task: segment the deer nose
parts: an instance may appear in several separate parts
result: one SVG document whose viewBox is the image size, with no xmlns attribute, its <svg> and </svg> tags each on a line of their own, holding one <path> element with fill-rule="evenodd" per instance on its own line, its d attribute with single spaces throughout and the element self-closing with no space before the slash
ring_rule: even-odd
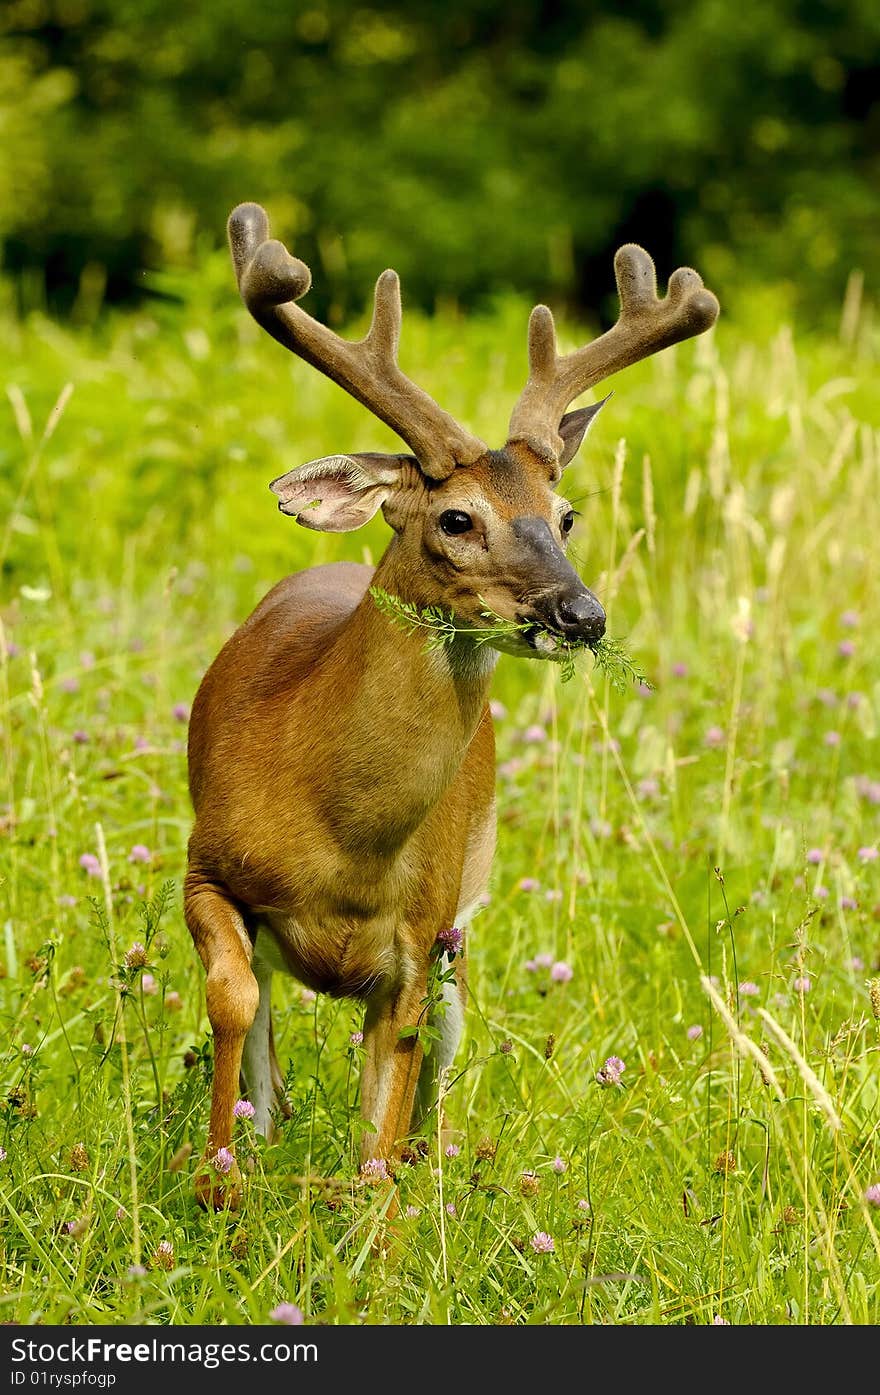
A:
<svg viewBox="0 0 880 1395">
<path fill-rule="evenodd" d="M 599 640 L 605 632 L 606 616 L 603 608 L 595 596 L 587 590 L 576 595 L 563 598 L 556 605 L 554 618 L 558 629 L 568 638 L 590 643 Z"/>
</svg>

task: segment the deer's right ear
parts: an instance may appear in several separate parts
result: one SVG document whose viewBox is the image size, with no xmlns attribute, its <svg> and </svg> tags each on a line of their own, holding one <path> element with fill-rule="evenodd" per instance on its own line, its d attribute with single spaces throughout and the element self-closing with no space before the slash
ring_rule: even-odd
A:
<svg viewBox="0 0 880 1395">
<path fill-rule="evenodd" d="M 301 525 L 315 530 L 339 532 L 354 530 L 369 521 L 397 486 L 404 467 L 417 465 L 412 455 L 363 454 L 329 456 L 303 465 L 275 479 L 269 486 L 278 498 L 280 511 L 295 518 Z"/>
</svg>

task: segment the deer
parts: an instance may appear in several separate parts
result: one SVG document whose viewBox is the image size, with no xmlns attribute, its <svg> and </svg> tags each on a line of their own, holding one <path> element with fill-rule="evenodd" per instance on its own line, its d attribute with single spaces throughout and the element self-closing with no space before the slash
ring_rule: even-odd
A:
<svg viewBox="0 0 880 1395">
<path fill-rule="evenodd" d="M 620 246 L 614 261 L 621 314 L 612 328 L 571 353 L 559 354 L 552 311 L 538 304 L 528 321 L 528 379 L 512 411 L 505 446 L 493 450 L 450 416 L 397 366 L 402 310 L 399 277 L 388 269 L 377 278 L 370 329 L 358 342 L 343 339 L 297 305 L 312 283 L 308 267 L 272 237 L 262 206 L 244 202 L 229 215 L 228 238 L 240 294 L 249 313 L 275 340 L 344 389 L 401 438 L 405 452 L 335 454 L 296 466 L 270 483 L 280 511 L 308 529 L 346 533 L 381 512 L 393 535 L 376 568 L 343 560 L 301 570 L 280 581 L 229 639 L 203 677 L 191 709 L 187 764 L 194 817 L 184 885 L 184 917 L 204 969 L 214 1062 L 207 1142 L 195 1179 L 196 1198 L 206 1209 L 238 1208 L 245 1188 L 233 1140 L 237 1097 L 246 1089 L 256 1131 L 270 1140 L 285 1102 L 273 1035 L 270 988 L 278 971 L 314 991 L 364 1002 L 361 1168 L 393 1176 L 403 1146 L 433 1107 L 453 1062 L 465 1020 L 467 952 L 458 954 L 434 1010 L 438 1042 L 426 1052 L 418 1028 L 426 1007 L 432 955 L 442 933 L 466 928 L 487 887 L 495 845 L 495 754 L 488 694 L 499 647 L 531 659 L 553 658 L 538 635 L 595 646 L 606 628 L 604 608 L 565 556 L 575 512 L 556 488 L 603 402 L 567 409 L 581 394 L 628 365 L 711 328 L 719 302 L 690 267 L 677 269 L 659 299 L 653 260 L 639 245 Z M 451 644 L 436 650 L 379 611 L 373 587 L 418 607 L 440 606 L 460 627 Z M 473 639 L 490 614 L 520 625 L 515 639 L 480 645 Z"/>
</svg>

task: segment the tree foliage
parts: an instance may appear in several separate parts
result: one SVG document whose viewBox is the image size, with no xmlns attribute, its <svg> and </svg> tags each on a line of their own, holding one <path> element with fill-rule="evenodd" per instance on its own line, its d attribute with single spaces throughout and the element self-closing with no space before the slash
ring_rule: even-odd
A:
<svg viewBox="0 0 880 1395">
<path fill-rule="evenodd" d="M 85 271 L 87 287 L 107 276 L 111 296 L 132 294 L 151 268 L 193 264 L 204 246 L 218 244 L 230 206 L 248 197 L 267 204 L 275 226 L 317 272 L 313 304 L 340 319 L 362 304 L 373 277 L 388 263 L 402 271 L 408 297 L 428 306 L 438 297 L 474 301 L 508 287 L 596 307 L 611 288 L 610 251 L 624 237 L 647 241 L 665 272 L 678 260 L 695 261 L 722 288 L 753 277 L 791 283 L 813 305 L 838 295 L 851 268 L 872 262 L 878 161 L 880 9 L 868 0 L 789 0 L 733 6 L 726 0 L 580 0 L 455 0 L 323 0 L 171 4 L 169 0 L 8 0 L 0 16 L 0 238 L 6 267 L 27 288 L 29 273 L 43 272 L 51 292 L 74 296 Z"/>
</svg>

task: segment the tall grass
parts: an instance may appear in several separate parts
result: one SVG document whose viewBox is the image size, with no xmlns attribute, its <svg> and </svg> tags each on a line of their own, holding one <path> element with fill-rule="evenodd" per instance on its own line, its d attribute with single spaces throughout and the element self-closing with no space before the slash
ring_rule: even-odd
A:
<svg viewBox="0 0 880 1395">
<path fill-rule="evenodd" d="M 468 935 L 471 993 L 465 1038 L 447 1100 L 460 1151 L 449 1157 L 430 1136 L 428 1157 L 401 1168 L 402 1216 L 389 1226 L 387 1191 L 356 1182 L 359 1009 L 278 984 L 275 1025 L 293 1112 L 272 1147 L 239 1126 L 250 1179 L 240 1215 L 204 1215 L 192 1201 L 192 1172 L 205 1135 L 212 1063 L 201 972 L 181 918 L 180 886 L 189 821 L 184 752 L 187 708 L 205 666 L 235 625 L 283 572 L 334 558 L 377 558 L 386 538 L 381 521 L 348 538 L 305 533 L 276 513 L 265 484 L 287 467 L 332 450 L 392 447 L 393 438 L 339 391 L 271 345 L 235 305 L 225 270 L 213 264 L 171 304 L 73 332 L 44 319 L 4 320 L 6 405 L 0 412 L 3 763 L 2 840 L 5 957 L 0 1262 L 3 1320 L 23 1322 L 261 1322 L 281 1300 L 326 1323 L 876 1323 L 880 1211 L 865 1195 L 880 1179 L 878 1136 L 878 961 L 880 789 L 876 739 L 880 684 L 874 646 L 880 610 L 873 570 L 880 521 L 876 333 L 854 295 L 838 341 L 766 325 L 756 296 L 754 322 L 677 349 L 624 375 L 563 487 L 581 513 L 572 546 L 577 565 L 654 687 L 617 695 L 590 666 L 563 688 L 554 666 L 502 658 L 497 672 L 500 838 L 491 898 Z M 404 364 L 450 410 L 497 443 L 524 372 L 525 308 L 505 302 L 481 320 L 406 321 Z M 617 1084 L 596 1079 L 610 1056 L 625 1061 Z"/>
</svg>

